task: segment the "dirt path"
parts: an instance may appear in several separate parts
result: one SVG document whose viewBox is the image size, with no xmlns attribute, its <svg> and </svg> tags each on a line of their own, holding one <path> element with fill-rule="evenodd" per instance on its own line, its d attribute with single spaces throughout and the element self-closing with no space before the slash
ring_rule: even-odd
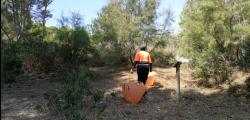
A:
<svg viewBox="0 0 250 120">
<path fill-rule="evenodd" d="M 154 70 L 157 74 L 156 87 L 151 89 L 139 104 L 133 105 L 125 102 L 121 93 L 121 85 L 130 81 L 136 81 L 136 71 L 132 74 L 129 73 L 129 68 L 113 68 L 103 67 L 99 68 L 91 68 L 96 74 L 93 80 L 91 80 L 91 85 L 95 88 L 105 91 L 105 99 L 97 103 L 87 102 L 83 109 L 83 113 L 87 119 L 124 120 L 148 120 L 195 120 L 250 120 L 250 103 L 249 99 L 231 97 L 222 89 L 216 89 L 198 88 L 194 83 L 189 71 L 181 70 L 181 92 L 182 98 L 180 102 L 177 102 L 175 98 L 175 68 L 154 68 Z M 58 117 L 49 111 L 46 104 L 47 102 L 42 95 L 49 90 L 54 90 L 59 89 L 63 86 L 57 81 L 51 81 L 49 77 L 45 75 L 30 75 L 28 76 L 21 76 L 18 81 L 10 86 L 6 85 L 1 85 L 1 119 L 6 120 L 15 120 L 13 119 L 24 120 L 34 119 L 50 120 L 59 119 Z M 249 74 L 239 74 L 239 76 L 250 76 Z M 243 79 L 247 77 L 239 77 Z"/>
</svg>

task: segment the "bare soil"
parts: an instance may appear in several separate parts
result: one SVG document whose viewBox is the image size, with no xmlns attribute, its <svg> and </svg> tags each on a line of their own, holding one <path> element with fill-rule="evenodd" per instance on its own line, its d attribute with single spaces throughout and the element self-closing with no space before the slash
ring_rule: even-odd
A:
<svg viewBox="0 0 250 120">
<path fill-rule="evenodd" d="M 139 104 L 130 104 L 125 101 L 121 92 L 122 90 L 121 86 L 125 83 L 133 81 L 136 82 L 137 76 L 135 71 L 132 75 L 129 71 L 129 68 L 117 67 L 99 67 L 90 69 L 95 72 L 95 77 L 90 82 L 93 87 L 105 91 L 104 99 L 96 103 L 94 103 L 92 98 L 85 97 L 82 112 L 86 119 L 123 120 L 204 120 L 250 120 L 250 100 L 243 96 L 236 97 L 227 93 L 230 85 L 224 84 L 217 88 L 209 88 L 197 87 L 195 79 L 191 77 L 191 71 L 186 69 L 185 70 L 181 69 L 181 99 L 178 101 L 175 96 L 176 83 L 175 74 L 175 68 L 165 68 L 157 67 L 153 69 L 157 74 L 157 78 L 155 82 L 154 87 L 149 90 Z M 42 95 L 49 90 L 53 90 L 62 89 L 62 83 L 55 81 L 51 81 L 49 76 L 45 75 L 32 75 L 19 76 L 17 83 L 9 84 L 1 84 L 1 119 L 6 120 L 12 120 L 17 119 L 21 120 L 38 119 L 45 119 L 49 120 L 58 119 L 64 119 L 49 110 L 47 104 L 48 101 Z M 245 85 L 244 81 L 250 77 L 250 73 L 238 72 L 233 75 L 234 82 L 233 80 L 232 85 Z"/>
<path fill-rule="evenodd" d="M 62 88 L 62 83 L 55 81 L 50 80 L 50 76 L 43 74 L 25 74 L 27 75 L 22 75 L 17 77 L 15 83 L 7 84 L 2 83 L 1 86 L 1 120 L 33 120 L 56 119 L 56 116 L 48 110 L 47 101 L 43 95 L 48 91 L 53 90 L 57 90 Z"/>
</svg>

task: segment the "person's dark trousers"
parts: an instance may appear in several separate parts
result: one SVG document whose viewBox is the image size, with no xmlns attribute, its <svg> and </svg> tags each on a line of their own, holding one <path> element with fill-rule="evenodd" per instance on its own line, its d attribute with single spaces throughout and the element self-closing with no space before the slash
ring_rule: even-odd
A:
<svg viewBox="0 0 250 120">
<path fill-rule="evenodd" d="M 138 80 L 140 82 L 144 82 L 142 83 L 146 84 L 146 81 L 148 77 L 149 71 L 149 64 L 138 64 L 137 66 L 137 70 Z"/>
</svg>

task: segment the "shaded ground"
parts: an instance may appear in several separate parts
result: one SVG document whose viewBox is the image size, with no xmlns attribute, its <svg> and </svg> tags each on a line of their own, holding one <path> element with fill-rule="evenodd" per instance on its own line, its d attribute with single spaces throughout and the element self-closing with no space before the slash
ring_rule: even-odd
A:
<svg viewBox="0 0 250 120">
<path fill-rule="evenodd" d="M 154 88 L 151 88 L 141 102 L 141 103 L 135 105 L 126 103 L 123 98 L 121 92 L 121 84 L 136 80 L 136 72 L 130 74 L 128 68 L 113 68 L 102 67 L 92 69 L 97 74 L 91 82 L 91 86 L 105 91 L 105 99 L 95 104 L 91 98 L 85 98 L 84 100 L 86 104 L 83 105 L 83 113 L 87 119 L 100 119 L 115 120 L 119 119 L 126 120 L 134 119 L 139 120 L 152 120 L 150 119 L 162 120 L 222 120 L 226 119 L 233 120 L 250 120 L 250 100 L 243 97 L 235 97 L 227 94 L 227 84 L 217 89 L 198 88 L 195 84 L 195 80 L 193 80 L 188 70 L 181 70 L 181 86 L 182 96 L 181 101 L 178 102 L 175 98 L 175 68 L 154 68 L 154 70 L 157 74 L 157 79 Z M 10 86 L 6 85 L 2 85 L 1 90 L 1 119 L 7 120 L 18 119 L 26 120 L 27 119 L 61 119 L 48 110 L 46 103 L 47 103 L 43 96 L 46 91 L 59 89 L 61 88 L 61 84 L 55 81 L 51 81 L 47 75 L 30 75 L 28 76 L 21 76 L 18 81 Z M 234 77 L 237 84 L 244 84 L 244 82 L 250 74 L 242 73 L 237 73 Z"/>
<path fill-rule="evenodd" d="M 20 120 L 41 119 L 53 119 L 55 118 L 53 114 L 49 111 L 47 105 L 47 101 L 44 97 L 44 93 L 48 92 L 47 91 L 60 89 L 63 86 L 57 81 L 52 82 L 54 81 L 49 80 L 50 77 L 46 75 L 29 74 L 27 75 L 23 75 L 18 77 L 16 81 L 16 83 L 8 84 L 1 84 L 1 119 L 6 120 Z"/>
</svg>

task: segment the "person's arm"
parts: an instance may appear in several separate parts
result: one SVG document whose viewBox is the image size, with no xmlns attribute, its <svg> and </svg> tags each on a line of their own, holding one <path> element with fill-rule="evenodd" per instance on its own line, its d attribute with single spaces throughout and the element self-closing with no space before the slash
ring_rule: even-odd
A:
<svg viewBox="0 0 250 120">
<path fill-rule="evenodd" d="M 152 63 L 148 64 L 150 65 L 150 72 L 152 72 Z"/>
<path fill-rule="evenodd" d="M 150 54 L 148 58 L 148 59 L 150 67 L 150 72 L 152 72 L 152 62 Z"/>
</svg>

